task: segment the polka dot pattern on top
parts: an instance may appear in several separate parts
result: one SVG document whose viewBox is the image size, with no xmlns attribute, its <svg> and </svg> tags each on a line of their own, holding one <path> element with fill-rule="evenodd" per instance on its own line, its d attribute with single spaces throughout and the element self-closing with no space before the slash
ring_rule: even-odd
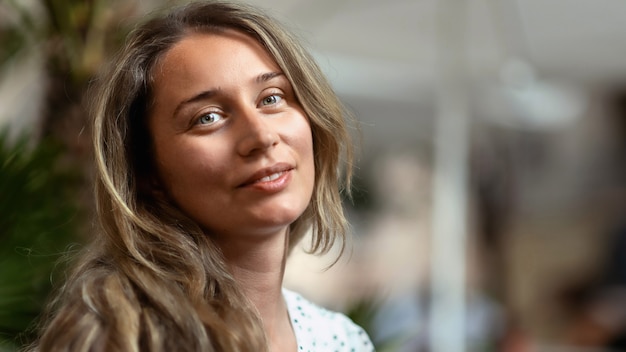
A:
<svg viewBox="0 0 626 352">
<path fill-rule="evenodd" d="M 371 352 L 375 350 L 370 338 L 362 328 L 355 324 L 345 315 L 322 308 L 307 300 L 296 293 L 283 288 L 283 295 L 286 302 L 298 345 L 298 352 L 314 352 L 318 351 L 341 352 Z"/>
</svg>

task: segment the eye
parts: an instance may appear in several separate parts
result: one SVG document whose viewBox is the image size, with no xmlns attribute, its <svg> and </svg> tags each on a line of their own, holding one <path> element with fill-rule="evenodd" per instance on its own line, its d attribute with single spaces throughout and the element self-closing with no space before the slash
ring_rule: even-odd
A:
<svg viewBox="0 0 626 352">
<path fill-rule="evenodd" d="M 274 94 L 273 94 L 264 98 L 261 103 L 265 106 L 278 104 L 278 103 L 282 101 L 283 98 L 281 96 Z"/>
<path fill-rule="evenodd" d="M 222 117 L 221 115 L 215 112 L 210 112 L 205 114 L 204 114 L 197 119 L 197 123 L 203 125 L 207 125 L 215 123 L 223 118 Z"/>
</svg>

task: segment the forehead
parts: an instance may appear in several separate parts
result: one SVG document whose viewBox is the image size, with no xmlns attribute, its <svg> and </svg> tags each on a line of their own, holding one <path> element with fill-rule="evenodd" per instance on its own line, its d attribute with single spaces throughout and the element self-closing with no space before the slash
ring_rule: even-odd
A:
<svg viewBox="0 0 626 352">
<path fill-rule="evenodd" d="M 263 46 L 255 38 L 235 30 L 227 29 L 218 31 L 206 32 L 192 32 L 186 35 L 169 49 L 165 53 L 156 63 L 153 70 L 154 83 L 158 84 L 161 79 L 167 76 L 185 74 L 190 78 L 197 77 L 201 70 L 205 73 L 208 68 L 213 75 L 220 76 L 240 72 L 241 70 L 264 66 L 275 71 L 281 71 L 275 61 Z"/>
<path fill-rule="evenodd" d="M 252 94 L 254 90 L 259 88 L 259 77 L 263 77 L 277 73 L 283 73 L 279 67 L 261 44 L 250 36 L 234 30 L 226 30 L 214 33 L 192 33 L 187 35 L 171 47 L 160 59 L 156 64 L 152 73 L 150 116 L 159 115 L 174 116 L 183 104 L 202 96 L 206 97 L 213 96 L 217 93 L 222 97 L 233 98 L 241 94 Z"/>
</svg>

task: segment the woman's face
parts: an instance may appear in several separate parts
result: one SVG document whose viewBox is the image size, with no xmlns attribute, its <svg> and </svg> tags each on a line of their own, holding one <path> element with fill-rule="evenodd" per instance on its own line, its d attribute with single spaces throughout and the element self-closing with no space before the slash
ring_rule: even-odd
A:
<svg viewBox="0 0 626 352">
<path fill-rule="evenodd" d="M 153 141 L 159 183 L 163 190 L 183 211 L 217 239 L 233 239 L 237 236 L 264 236 L 279 233 L 300 216 L 309 204 L 314 186 L 314 167 L 311 129 L 307 118 L 296 98 L 290 83 L 273 60 L 256 41 L 236 31 L 227 31 L 217 34 L 191 34 L 172 47 L 157 64 L 154 71 L 154 104 L 150 110 L 148 127 Z"/>
</svg>

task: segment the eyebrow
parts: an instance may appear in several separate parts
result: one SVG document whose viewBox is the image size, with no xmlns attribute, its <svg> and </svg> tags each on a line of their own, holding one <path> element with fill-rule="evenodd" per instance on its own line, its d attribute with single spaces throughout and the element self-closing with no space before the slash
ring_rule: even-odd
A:
<svg viewBox="0 0 626 352">
<path fill-rule="evenodd" d="M 281 72 L 269 72 L 267 73 L 262 74 L 258 76 L 257 75 L 256 81 L 257 83 L 261 83 L 266 82 L 276 77 L 283 76 L 285 75 Z"/>
<path fill-rule="evenodd" d="M 220 88 L 215 89 L 210 89 L 199 93 L 188 99 L 181 102 L 175 109 L 172 116 L 176 117 L 181 109 L 186 105 L 200 101 L 208 99 L 216 95 Z M 254 80 L 256 84 L 267 82 L 277 77 L 284 77 L 284 74 L 281 72 L 269 72 L 258 75 Z"/>
</svg>

